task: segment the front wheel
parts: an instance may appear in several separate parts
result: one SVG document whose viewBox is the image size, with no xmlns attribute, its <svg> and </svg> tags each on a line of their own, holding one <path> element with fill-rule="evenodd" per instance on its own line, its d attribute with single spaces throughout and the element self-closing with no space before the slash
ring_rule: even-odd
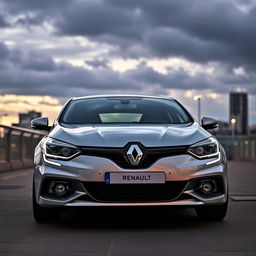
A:
<svg viewBox="0 0 256 256">
<path fill-rule="evenodd" d="M 42 207 L 36 202 L 35 192 L 34 185 L 33 186 L 32 198 L 33 208 L 33 212 L 34 220 L 38 223 L 43 223 L 54 220 L 55 219 L 59 216 L 59 212 L 58 209 L 54 208 L 50 208 Z"/>
<path fill-rule="evenodd" d="M 201 219 L 205 220 L 220 221 L 224 219 L 226 215 L 228 206 L 228 199 L 225 203 L 221 205 L 217 205 L 203 206 L 196 208 L 196 212 L 198 217 Z"/>
</svg>

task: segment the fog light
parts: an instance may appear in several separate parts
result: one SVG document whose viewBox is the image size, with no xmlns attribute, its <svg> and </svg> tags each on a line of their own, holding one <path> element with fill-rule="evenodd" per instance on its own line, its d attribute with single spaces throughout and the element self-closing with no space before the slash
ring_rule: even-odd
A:
<svg viewBox="0 0 256 256">
<path fill-rule="evenodd" d="M 52 195 L 58 196 L 62 196 L 66 195 L 69 191 L 69 187 L 67 182 L 57 181 L 51 181 L 48 188 L 48 193 Z"/>
<path fill-rule="evenodd" d="M 209 194 L 213 193 L 215 187 L 213 183 L 214 182 L 208 181 L 204 181 L 206 182 L 202 182 L 201 187 L 202 192 L 205 194 Z"/>
<path fill-rule="evenodd" d="M 67 188 L 64 184 L 58 183 L 60 184 L 56 184 L 54 190 L 54 192 L 58 195 L 63 195 L 67 192 Z"/>
</svg>

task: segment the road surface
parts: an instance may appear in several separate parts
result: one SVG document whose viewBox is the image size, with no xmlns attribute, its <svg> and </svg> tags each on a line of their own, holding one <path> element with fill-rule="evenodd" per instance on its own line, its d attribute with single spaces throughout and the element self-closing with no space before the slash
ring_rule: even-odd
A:
<svg viewBox="0 0 256 256">
<path fill-rule="evenodd" d="M 230 188 L 230 204 L 227 218 L 222 222 L 205 222 L 198 220 L 193 210 L 176 210 L 167 209 L 163 211 L 130 209 L 122 210 L 106 210 L 99 207 L 97 211 L 73 210 L 65 211 L 57 223 L 37 224 L 33 221 L 31 205 L 31 191 L 32 169 L 1 173 L 0 178 L 0 255 L 17 255 L 46 256 L 50 255 L 73 256 L 80 255 L 87 256 L 129 256 L 158 255 L 163 256 L 168 255 L 183 256 L 187 255 L 204 256 L 217 255 L 221 256 L 256 255 L 256 163 L 242 162 L 229 162 Z"/>
</svg>

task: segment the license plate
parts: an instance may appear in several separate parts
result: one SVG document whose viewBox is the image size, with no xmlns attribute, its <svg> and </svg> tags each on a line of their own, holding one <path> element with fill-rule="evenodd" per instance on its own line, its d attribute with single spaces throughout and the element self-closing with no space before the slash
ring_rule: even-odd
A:
<svg viewBox="0 0 256 256">
<path fill-rule="evenodd" d="M 117 172 L 108 172 L 106 173 L 105 174 L 105 184 L 161 184 L 165 183 L 165 173 L 163 172 L 150 172 L 146 173 L 136 172 L 121 172 L 123 173 Z"/>
</svg>

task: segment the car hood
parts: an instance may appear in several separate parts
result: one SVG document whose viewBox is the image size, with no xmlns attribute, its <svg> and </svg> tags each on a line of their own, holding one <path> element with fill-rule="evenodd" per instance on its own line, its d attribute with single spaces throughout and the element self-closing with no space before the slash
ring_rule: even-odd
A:
<svg viewBox="0 0 256 256">
<path fill-rule="evenodd" d="M 189 124 L 169 125 L 148 125 L 144 124 L 106 125 L 59 125 L 58 123 L 50 133 L 49 137 L 70 143 L 71 144 L 79 146 L 108 147 L 123 147 L 130 142 L 138 142 L 142 144 L 146 147 L 180 146 L 191 145 L 210 136 L 211 135 L 196 123 Z"/>
</svg>

